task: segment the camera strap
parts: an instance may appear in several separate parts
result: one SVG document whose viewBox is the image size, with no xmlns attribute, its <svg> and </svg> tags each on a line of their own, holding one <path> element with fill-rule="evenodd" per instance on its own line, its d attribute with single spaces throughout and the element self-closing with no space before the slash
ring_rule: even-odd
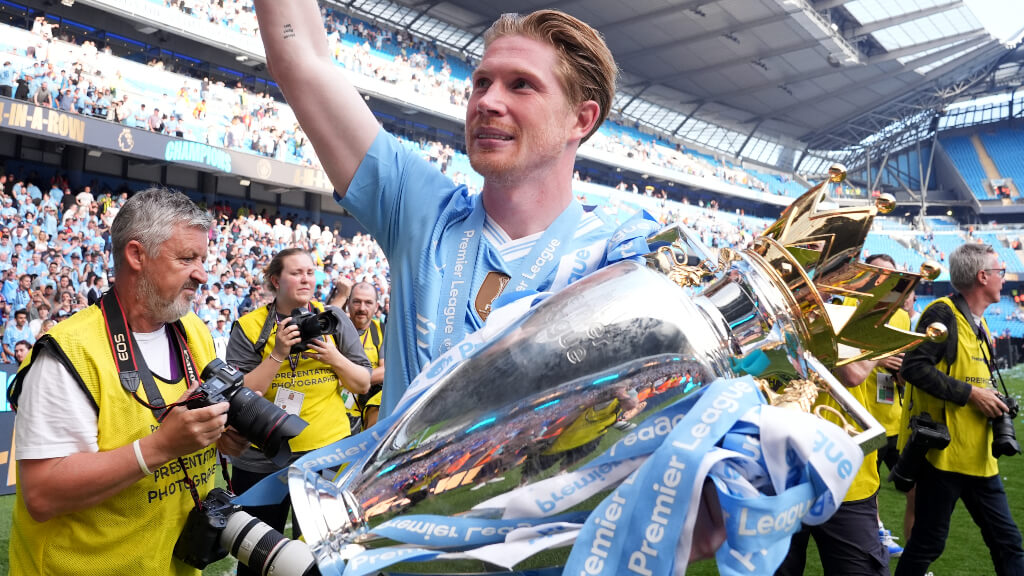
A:
<svg viewBox="0 0 1024 576">
<path fill-rule="evenodd" d="M 126 321 L 125 315 L 115 287 L 112 287 L 99 302 L 113 357 L 117 366 L 121 385 L 136 401 L 150 409 L 158 422 L 162 422 L 168 411 L 181 404 L 177 403 L 167 405 L 143 357 L 138 352 L 138 345 Z M 188 348 L 183 325 L 179 319 L 171 324 L 172 348 L 176 348 L 184 374 L 186 389 L 200 382 L 196 365 Z M 202 508 L 197 488 L 189 475 L 183 457 L 177 459 L 196 508 Z M 141 399 L 137 393 L 140 382 L 145 390 L 148 402 Z"/>
<path fill-rule="evenodd" d="M 267 316 L 265 320 L 259 336 L 257 340 L 254 344 L 254 349 L 256 353 L 263 357 L 263 350 L 274 328 L 278 322 L 278 315 L 276 311 L 276 299 L 267 305 Z M 298 359 L 289 354 L 288 361 L 293 373 L 297 370 Z M 312 303 L 308 303 L 305 308 L 311 313 L 318 313 Z"/>
<path fill-rule="evenodd" d="M 983 342 L 983 355 L 985 356 L 987 365 L 990 371 L 990 375 L 995 376 L 998 380 L 1003 390 L 1003 395 L 1009 397 L 1008 391 L 1002 378 L 1001 373 L 995 361 L 995 355 L 991 345 L 989 336 L 985 331 L 982 325 L 979 323 L 977 336 L 979 340 Z M 993 381 L 993 387 L 997 389 Z"/>
<path fill-rule="evenodd" d="M 997 378 L 1003 390 L 1004 396 L 1010 396 L 1003 380 L 999 369 L 995 362 L 995 355 L 990 343 L 990 337 L 982 323 L 973 324 L 973 315 L 967 306 L 966 300 L 961 294 L 955 294 L 951 299 L 955 304 L 962 315 L 975 326 L 976 337 L 980 342 L 981 351 L 990 372 L 990 377 L 994 377 L 993 380 Z M 993 381 L 993 388 L 998 390 Z"/>
<path fill-rule="evenodd" d="M 262 351 L 270 337 L 272 329 L 277 322 L 276 313 L 276 300 L 266 305 L 267 311 L 267 316 L 258 339 L 254 344 L 254 350 L 262 356 Z"/>
<path fill-rule="evenodd" d="M 138 345 L 127 323 L 116 289 L 111 288 L 100 301 L 99 305 L 104 321 L 112 354 L 118 369 L 120 382 L 123 388 L 142 404 L 151 409 L 155 418 L 160 422 L 169 408 L 162 396 L 152 374 L 138 350 Z M 183 327 L 179 320 L 171 324 L 172 341 L 184 372 L 187 388 L 199 382 L 198 371 L 187 345 Z M 136 394 L 140 384 L 144 388 L 148 401 L 144 401 Z"/>
</svg>

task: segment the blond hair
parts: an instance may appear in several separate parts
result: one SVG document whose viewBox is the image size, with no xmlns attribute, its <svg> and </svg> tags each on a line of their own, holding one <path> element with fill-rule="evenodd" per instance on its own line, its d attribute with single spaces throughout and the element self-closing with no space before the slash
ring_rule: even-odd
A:
<svg viewBox="0 0 1024 576">
<path fill-rule="evenodd" d="M 601 34 L 587 24 L 572 16 L 558 10 L 539 10 L 524 16 L 513 13 L 502 14 L 484 34 L 485 49 L 497 39 L 508 36 L 522 36 L 543 42 L 553 47 L 558 57 L 559 64 L 556 71 L 570 104 L 574 106 L 589 100 L 595 101 L 600 107 L 599 120 L 581 142 L 585 142 L 599 127 L 609 114 L 614 96 L 616 79 L 618 70 L 613 57 Z"/>
</svg>

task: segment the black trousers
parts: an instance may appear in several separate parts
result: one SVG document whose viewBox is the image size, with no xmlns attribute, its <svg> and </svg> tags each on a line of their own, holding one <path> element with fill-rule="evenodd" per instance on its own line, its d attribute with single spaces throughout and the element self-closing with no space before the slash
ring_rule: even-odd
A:
<svg viewBox="0 0 1024 576">
<path fill-rule="evenodd" d="M 878 535 L 876 494 L 868 498 L 843 503 L 828 521 L 818 526 L 805 526 L 792 537 L 788 554 L 776 572 L 775 576 L 800 576 L 804 574 L 809 539 L 813 536 L 818 547 L 820 559 L 825 576 L 889 576 L 888 564 L 889 558 L 887 549 L 881 545 Z"/>
<path fill-rule="evenodd" d="M 930 564 L 942 555 L 949 530 L 950 522 L 957 500 L 963 500 L 966 509 L 980 529 L 991 556 L 996 574 L 1000 576 L 1024 576 L 1024 552 L 1021 534 L 1011 515 L 1007 499 L 1000 476 L 979 477 L 938 470 L 925 461 L 918 476 L 915 505 L 915 521 L 911 535 L 895 571 L 895 576 L 920 576 L 925 574 Z M 988 572 L 979 565 L 977 573 Z"/>
</svg>

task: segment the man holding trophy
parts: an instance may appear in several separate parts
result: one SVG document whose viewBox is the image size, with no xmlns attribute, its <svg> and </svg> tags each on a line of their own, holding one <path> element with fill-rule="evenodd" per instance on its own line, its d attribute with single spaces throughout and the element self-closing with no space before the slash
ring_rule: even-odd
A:
<svg viewBox="0 0 1024 576">
<path fill-rule="evenodd" d="M 486 52 L 473 77 L 473 91 L 466 110 L 466 147 L 473 168 L 485 178 L 482 194 L 473 196 L 385 131 L 329 53 L 321 14 L 314 0 L 256 0 L 255 7 L 271 71 L 315 149 L 336 190 L 336 199 L 377 238 L 391 263 L 393 308 L 385 341 L 386 369 L 380 417 L 391 414 L 409 383 L 427 363 L 482 326 L 499 296 L 560 289 L 613 260 L 646 253 L 641 237 L 653 231 L 656 223 L 641 218 L 612 246 L 613 222 L 600 211 L 585 211 L 572 193 L 572 177 L 577 147 L 595 132 L 610 111 L 618 69 L 601 36 L 586 24 L 560 11 L 539 11 L 526 16 L 504 14 L 485 35 Z"/>
<path fill-rule="evenodd" d="M 592 574 L 638 573 L 667 574 L 717 550 L 720 565 L 770 573 L 786 553 L 788 538 L 803 522 L 825 522 L 849 487 L 849 477 L 884 433 L 829 372 L 838 362 L 877 359 L 919 343 L 924 336 L 880 327 L 920 277 L 891 273 L 855 261 L 876 210 L 872 206 L 825 213 L 827 188 L 819 185 L 787 210 L 748 251 L 722 250 L 716 260 L 680 226 L 659 231 L 641 215 L 616 232 L 599 212 L 587 212 L 572 197 L 572 167 L 577 149 L 607 116 L 614 92 L 615 64 L 599 34 L 578 20 L 558 11 L 503 16 L 484 35 L 485 49 L 466 114 L 466 146 L 474 168 L 485 177 L 483 193 L 470 197 L 380 128 L 362 97 L 338 70 L 328 51 L 320 12 L 313 0 L 254 2 L 271 70 L 322 161 L 340 200 L 382 244 L 394 271 L 395 302 L 384 347 L 389 361 L 380 416 L 389 417 L 367 432 L 378 439 L 368 448 L 362 435 L 306 455 L 289 470 L 287 481 L 306 540 L 323 574 L 339 573 L 348 565 L 366 575 L 402 560 L 469 562 L 468 570 L 511 569 L 537 550 L 525 553 L 504 537 L 514 527 L 533 530 L 523 541 L 538 548 L 578 544 L 558 561 Z M 761 391 L 777 405 L 808 408 L 823 388 L 857 424 L 851 436 L 813 416 L 767 406 Z M 859 302 L 852 312 L 835 318 L 826 303 L 838 294 L 853 295 Z M 591 416 L 610 424 L 644 395 L 644 409 L 627 411 L 639 426 L 592 425 Z M 609 494 L 588 519 L 569 509 L 594 494 Z M 336 483 L 324 480 L 315 471 L 349 464 Z M 866 350 L 856 358 L 839 358 L 839 343 Z M 716 277 L 697 297 L 681 289 Z M 647 529 L 622 531 L 627 513 Z M 374 548 L 381 540 L 404 542 L 401 548 Z M 548 297 L 514 298 L 547 291 Z"/>
<path fill-rule="evenodd" d="M 488 324 L 424 367 L 370 449 L 358 457 L 360 436 L 328 448 L 291 468 L 288 480 L 306 540 L 324 574 L 359 566 L 358 575 L 407 560 L 444 562 L 431 568 L 446 573 L 529 568 L 534 553 L 576 542 L 568 556 L 558 556 L 569 572 L 666 574 L 685 569 L 687 561 L 715 554 L 721 570 L 769 573 L 779 566 L 801 524 L 821 525 L 838 509 L 864 457 L 884 442 L 885 431 L 831 374 L 834 367 L 881 359 L 942 335 L 942 327 L 931 326 L 926 336 L 885 325 L 922 276 L 856 261 L 876 207 L 831 209 L 822 184 L 796 201 L 748 250 L 722 250 L 715 260 L 683 227 L 671 226 L 646 238 L 654 250 L 641 262 L 615 263 L 546 298 L 520 299 L 495 311 Z M 808 413 L 820 393 L 829 393 L 840 428 Z M 315 471 L 347 462 L 351 464 L 336 483 L 323 480 Z M 584 517 L 573 507 L 600 493 L 608 496 Z M 697 296 L 681 289 L 714 278 Z M 527 531 L 521 538 L 504 537 L 513 526 Z M 849 297 L 852 306 L 830 306 L 836 297 Z M 628 416 L 636 427 L 612 425 Z M 392 540 L 404 547 L 379 547 Z"/>
</svg>

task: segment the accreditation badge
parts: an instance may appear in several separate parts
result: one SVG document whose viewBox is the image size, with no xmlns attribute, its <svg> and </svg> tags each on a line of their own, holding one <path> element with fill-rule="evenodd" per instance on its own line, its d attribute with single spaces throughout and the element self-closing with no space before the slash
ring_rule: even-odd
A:
<svg viewBox="0 0 1024 576">
<path fill-rule="evenodd" d="M 304 398 L 304 393 L 292 390 L 288 388 L 279 388 L 276 394 L 274 403 L 286 412 L 290 414 L 298 416 L 300 414 L 301 408 Z"/>
<path fill-rule="evenodd" d="M 339 387 L 339 393 L 345 405 L 347 410 L 352 410 L 356 408 L 356 400 L 355 395 L 346 389 Z"/>
<path fill-rule="evenodd" d="M 885 372 L 879 372 L 876 376 L 877 387 L 876 396 L 876 403 L 894 405 L 895 397 L 895 380 L 891 373 Z"/>
</svg>

